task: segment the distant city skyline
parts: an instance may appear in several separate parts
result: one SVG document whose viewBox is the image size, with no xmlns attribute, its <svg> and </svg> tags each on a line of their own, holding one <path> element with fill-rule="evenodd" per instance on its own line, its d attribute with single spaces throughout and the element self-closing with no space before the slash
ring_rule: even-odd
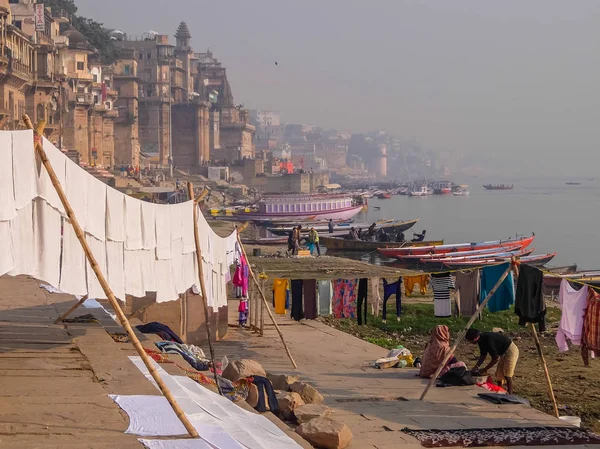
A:
<svg viewBox="0 0 600 449">
<path fill-rule="evenodd" d="M 491 166 L 520 176 L 537 169 L 552 175 L 592 174 L 600 160 L 600 130 L 598 124 L 600 105 L 600 59 L 600 2 L 589 0 L 574 2 L 547 0 L 481 2 L 474 0 L 434 1 L 388 0 L 368 3 L 351 0 L 284 2 L 274 0 L 214 2 L 183 0 L 106 0 L 101 3 L 90 0 L 75 0 L 80 13 L 135 36 L 151 29 L 172 37 L 180 21 L 187 20 L 196 52 L 210 47 L 227 69 L 236 101 L 254 109 L 278 110 L 285 121 L 360 132 L 381 129 L 435 151 L 476 156 Z"/>
</svg>

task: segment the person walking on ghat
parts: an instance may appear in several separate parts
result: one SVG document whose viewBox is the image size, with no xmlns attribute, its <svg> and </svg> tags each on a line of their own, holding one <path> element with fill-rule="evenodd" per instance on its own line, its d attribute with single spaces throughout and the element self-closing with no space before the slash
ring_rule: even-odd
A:
<svg viewBox="0 0 600 449">
<path fill-rule="evenodd" d="M 320 256 L 319 235 L 317 230 L 313 227 L 311 227 L 309 233 L 309 237 L 308 239 L 309 243 L 313 244 L 317 251 L 318 256 Z"/>
<path fill-rule="evenodd" d="M 333 219 L 330 219 L 328 225 L 328 231 L 331 235 L 334 231 L 334 226 Z"/>
<path fill-rule="evenodd" d="M 502 386 L 506 381 L 506 388 L 509 394 L 513 394 L 513 380 L 515 369 L 519 356 L 519 351 L 517 347 L 511 339 L 499 333 L 493 332 L 481 332 L 477 329 L 471 328 L 466 332 L 466 339 L 473 344 L 478 344 L 481 354 L 477 363 L 470 372 L 474 375 L 484 374 L 497 364 L 496 375 L 498 385 Z M 482 369 L 479 368 L 485 361 L 489 354 L 492 360 Z"/>
<path fill-rule="evenodd" d="M 298 252 L 300 247 L 300 243 L 302 227 L 301 225 L 298 225 L 295 229 L 293 236 L 293 255 L 298 255 Z"/>
</svg>

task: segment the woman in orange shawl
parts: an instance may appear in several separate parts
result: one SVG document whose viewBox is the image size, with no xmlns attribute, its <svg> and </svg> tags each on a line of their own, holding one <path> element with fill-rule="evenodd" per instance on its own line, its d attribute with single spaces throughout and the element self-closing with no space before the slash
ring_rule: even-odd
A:
<svg viewBox="0 0 600 449">
<path fill-rule="evenodd" d="M 436 371 L 450 350 L 450 332 L 447 326 L 443 325 L 437 325 L 434 329 L 430 337 L 430 339 L 424 351 L 422 358 L 419 376 L 423 378 L 430 378 Z M 448 367 L 453 364 L 457 363 L 456 358 L 452 355 L 445 366 Z"/>
</svg>

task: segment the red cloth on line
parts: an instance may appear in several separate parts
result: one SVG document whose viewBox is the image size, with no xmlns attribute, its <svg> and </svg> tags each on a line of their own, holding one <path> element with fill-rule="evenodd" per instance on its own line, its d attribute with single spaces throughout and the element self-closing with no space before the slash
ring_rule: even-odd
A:
<svg viewBox="0 0 600 449">
<path fill-rule="evenodd" d="M 588 293 L 588 304 L 585 311 L 582 336 L 582 356 L 586 367 L 589 363 L 589 351 L 592 351 L 597 354 L 600 353 L 600 294 L 592 288 L 589 288 Z"/>
</svg>

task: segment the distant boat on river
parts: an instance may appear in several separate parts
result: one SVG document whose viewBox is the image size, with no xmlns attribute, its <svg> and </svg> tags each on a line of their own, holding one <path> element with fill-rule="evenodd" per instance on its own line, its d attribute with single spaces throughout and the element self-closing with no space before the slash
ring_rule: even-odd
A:
<svg viewBox="0 0 600 449">
<path fill-rule="evenodd" d="M 513 185 L 498 184 L 498 185 L 487 184 L 482 186 L 487 190 L 511 190 L 513 189 Z"/>
</svg>

